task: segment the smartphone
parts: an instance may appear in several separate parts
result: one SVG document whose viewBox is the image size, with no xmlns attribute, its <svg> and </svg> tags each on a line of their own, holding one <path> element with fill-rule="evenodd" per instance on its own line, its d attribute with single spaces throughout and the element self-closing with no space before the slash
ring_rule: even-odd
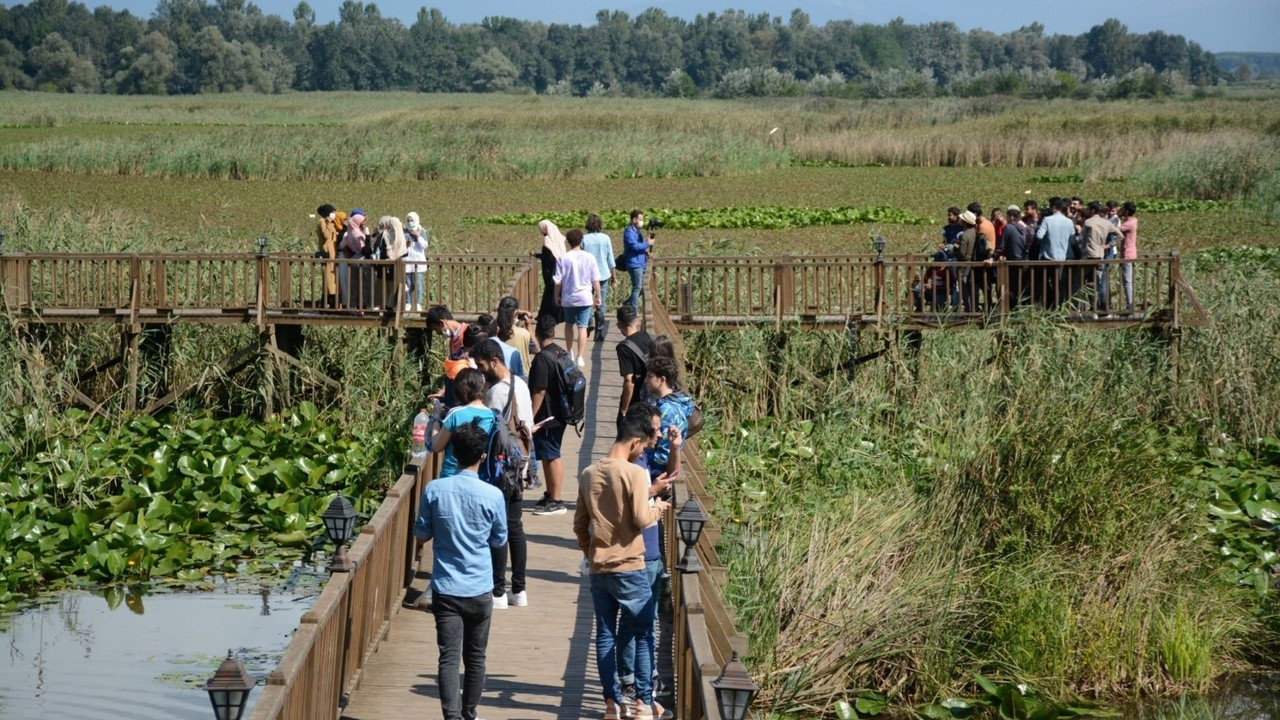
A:
<svg viewBox="0 0 1280 720">
<path fill-rule="evenodd" d="M 547 425 L 555 420 L 554 416 L 550 416 L 540 421 L 536 422 L 532 428 L 532 431 L 536 431 Z"/>
</svg>

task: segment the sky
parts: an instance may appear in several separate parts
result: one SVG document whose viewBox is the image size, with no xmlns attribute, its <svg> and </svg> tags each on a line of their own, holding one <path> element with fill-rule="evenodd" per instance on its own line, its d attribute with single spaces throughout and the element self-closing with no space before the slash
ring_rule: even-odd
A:
<svg viewBox="0 0 1280 720">
<path fill-rule="evenodd" d="M 808 13 L 812 22 L 819 25 L 835 18 L 881 24 L 900 16 L 911 24 L 952 20 L 964 31 L 978 27 L 1003 34 L 1038 20 L 1046 26 L 1047 33 L 1080 34 L 1109 17 L 1117 17 L 1133 32 L 1144 33 L 1156 30 L 1182 35 L 1211 51 L 1280 51 L 1280 0 L 1074 0 L 1056 5 L 1062 10 L 1057 17 L 1046 17 L 1047 4 L 1013 0 L 985 0 L 981 2 L 958 3 L 950 0 L 742 0 L 542 0 L 538 2 L 506 0 L 382 0 L 376 3 L 383 16 L 396 16 L 411 25 L 420 7 L 438 7 L 452 23 L 476 23 L 490 15 L 548 22 L 591 25 L 599 9 L 622 10 L 633 16 L 650 7 L 659 7 L 670 14 L 686 18 L 732 8 L 755 14 L 765 12 L 787 18 L 796 6 Z M 149 18 L 155 7 L 155 0 L 106 0 L 105 4 Z M 264 12 L 290 19 L 297 0 L 253 0 Z M 309 0 L 320 22 L 336 20 L 340 0 Z M 80 0 L 93 8 L 102 3 L 98 0 Z"/>
</svg>

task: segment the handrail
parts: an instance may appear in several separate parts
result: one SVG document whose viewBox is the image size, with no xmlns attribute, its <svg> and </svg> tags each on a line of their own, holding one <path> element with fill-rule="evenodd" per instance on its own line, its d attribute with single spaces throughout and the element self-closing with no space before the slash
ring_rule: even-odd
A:
<svg viewBox="0 0 1280 720">
<path fill-rule="evenodd" d="M 400 604 L 413 577 L 416 547 L 412 531 L 424 485 L 439 473 L 442 456 L 434 453 L 424 463 L 408 465 L 352 545 L 348 555 L 355 566 L 353 572 L 332 574 L 311 609 L 305 613 L 277 668 L 267 675 L 266 684 L 253 707 L 249 720 L 313 720 L 340 717 L 341 699 L 353 690 L 370 656 L 386 633 L 393 613 Z"/>
<path fill-rule="evenodd" d="M 682 452 L 682 471 L 676 486 L 683 486 L 686 498 L 695 498 L 708 518 L 695 549 L 703 569 L 699 572 L 677 575 L 672 587 L 674 665 L 676 674 L 676 717 L 691 720 L 720 720 L 720 715 L 710 683 L 735 652 L 745 656 L 749 648 L 748 638 L 736 629 L 736 612 L 725 596 L 724 589 L 728 574 L 715 546 L 721 535 L 714 513 L 715 501 L 706 486 L 707 474 L 696 438 L 689 438 Z M 657 296 L 653 271 L 645 273 L 644 325 L 650 334 L 669 336 L 675 348 L 677 364 L 682 377 L 686 377 L 685 348 L 680 334 Z M 680 557 L 680 545 L 675 514 L 683 500 L 676 498 L 667 512 L 665 520 L 667 567 L 675 568 Z"/>
</svg>

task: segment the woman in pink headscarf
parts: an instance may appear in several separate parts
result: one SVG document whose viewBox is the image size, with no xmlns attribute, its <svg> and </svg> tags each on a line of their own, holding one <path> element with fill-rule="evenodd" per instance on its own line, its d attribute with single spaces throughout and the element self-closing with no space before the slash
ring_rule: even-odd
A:
<svg viewBox="0 0 1280 720">
<path fill-rule="evenodd" d="M 542 247 L 538 255 L 540 259 L 543 281 L 543 291 L 538 316 L 551 315 L 559 321 L 561 312 L 555 303 L 553 278 L 558 259 L 568 251 L 565 237 L 554 223 L 545 219 L 539 222 L 538 229 L 542 237 Z"/>
<path fill-rule="evenodd" d="M 365 217 L 362 209 L 356 207 L 346 219 L 345 231 L 338 248 L 339 259 L 362 259 L 366 241 Z M 351 283 L 352 269 L 348 263 L 340 262 L 338 267 L 339 289 L 339 301 L 342 306 L 349 308 L 354 306 L 362 295 L 362 287 L 367 287 L 367 283 L 361 284 L 358 271 L 356 293 L 352 293 Z"/>
</svg>

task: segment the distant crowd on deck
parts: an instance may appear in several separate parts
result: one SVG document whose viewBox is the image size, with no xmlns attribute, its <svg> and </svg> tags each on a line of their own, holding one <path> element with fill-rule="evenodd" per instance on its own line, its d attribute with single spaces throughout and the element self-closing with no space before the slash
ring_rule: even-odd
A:
<svg viewBox="0 0 1280 720">
<path fill-rule="evenodd" d="M 1013 266 L 1008 271 L 1007 300 L 1010 308 L 1029 303 L 1086 310 L 1096 315 L 1134 312 L 1134 263 L 1124 261 L 1138 258 L 1138 213 L 1134 202 L 1084 202 L 1080 197 L 1053 198 L 1043 207 L 1034 199 L 992 211 L 989 219 L 977 201 L 965 208 L 949 207 L 940 245 L 927 272 L 913 287 L 916 310 L 980 312 L 993 310 L 1000 299 L 994 265 L 1002 261 L 1055 261 L 1064 265 L 1041 267 Z M 1124 304 L 1111 302 L 1111 273 L 1113 265 L 1119 265 Z M 1068 261 L 1098 261 L 1094 264 L 1064 264 Z M 985 267 L 959 264 L 981 262 Z"/>
</svg>

